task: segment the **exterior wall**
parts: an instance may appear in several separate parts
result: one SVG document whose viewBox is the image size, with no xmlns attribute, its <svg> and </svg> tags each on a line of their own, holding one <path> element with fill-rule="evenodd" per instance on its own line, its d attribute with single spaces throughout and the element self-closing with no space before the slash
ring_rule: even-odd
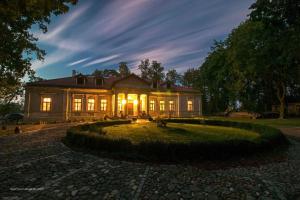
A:
<svg viewBox="0 0 300 200">
<path fill-rule="evenodd" d="M 63 107 L 64 92 L 62 89 L 48 88 L 30 88 L 26 89 L 25 112 L 25 119 L 27 120 L 40 121 L 62 121 L 64 120 L 64 116 Z M 51 112 L 44 112 L 41 110 L 41 106 L 42 98 L 45 97 L 49 97 L 52 99 L 51 108 Z"/>
<path fill-rule="evenodd" d="M 201 97 L 200 95 L 190 94 L 183 94 L 179 93 L 173 94 L 169 94 L 163 93 L 159 94 L 153 93 L 155 94 L 150 95 L 149 101 L 154 100 L 155 102 L 155 111 L 149 111 L 149 115 L 156 117 L 156 116 L 165 117 L 194 117 L 201 116 L 202 114 L 202 110 Z M 173 101 L 175 106 L 175 111 L 170 111 L 169 108 L 169 101 Z M 193 102 L 193 107 L 192 111 L 188 111 L 188 108 L 187 101 L 190 100 Z M 165 111 L 160 111 L 159 109 L 160 105 L 160 101 L 164 101 L 165 103 Z"/>
<path fill-rule="evenodd" d="M 106 115 L 111 116 L 111 93 L 108 91 L 101 91 L 101 92 L 93 90 L 85 89 L 78 90 L 78 89 L 47 88 L 36 87 L 26 88 L 25 101 L 25 120 L 30 121 L 56 121 L 79 120 L 85 120 L 102 119 Z M 42 100 L 45 96 L 51 98 L 51 110 L 46 112 L 41 110 Z M 76 96 L 82 99 L 82 110 L 78 112 L 74 110 L 74 103 L 73 101 Z M 87 98 L 95 98 L 95 107 L 94 111 L 88 111 L 87 106 Z M 107 111 L 100 111 L 100 99 L 107 99 Z"/>
<path fill-rule="evenodd" d="M 201 116 L 202 114 L 201 96 L 200 95 L 190 94 L 183 94 L 179 96 L 179 108 L 180 106 L 179 113 L 180 117 L 194 117 Z M 193 105 L 193 107 L 192 111 L 188 111 L 188 107 L 187 103 L 189 100 L 192 101 Z"/>
<path fill-rule="evenodd" d="M 149 89 L 137 88 L 130 88 L 134 83 L 130 79 L 127 85 L 128 89 L 116 88 L 112 90 L 94 89 L 75 89 L 67 88 L 33 87 L 27 87 L 25 97 L 25 119 L 32 121 L 65 121 L 69 120 L 73 121 L 78 120 L 92 120 L 101 119 L 106 115 L 110 117 L 114 115 L 113 111 L 114 103 L 112 100 L 113 94 L 117 93 L 132 94 L 137 94 L 139 95 L 144 94 L 148 95 L 147 110 L 152 117 L 194 117 L 202 115 L 201 100 L 200 94 L 190 93 L 152 92 L 149 92 Z M 51 110 L 46 112 L 42 111 L 41 106 L 43 96 L 44 97 L 48 97 L 52 99 L 51 106 Z M 78 98 L 82 99 L 82 106 L 81 111 L 75 111 L 74 106 L 74 98 Z M 88 111 L 88 99 L 92 97 L 95 101 L 95 107 L 94 111 Z M 106 111 L 100 111 L 100 99 L 107 99 L 107 104 Z M 192 111 L 188 111 L 187 101 L 189 100 L 193 101 L 193 107 Z M 155 109 L 153 112 L 149 109 L 151 100 L 155 100 Z M 165 101 L 165 111 L 160 110 L 160 101 Z M 174 111 L 171 112 L 169 102 L 174 101 Z M 140 84 L 141 88 L 146 85 Z"/>
</svg>

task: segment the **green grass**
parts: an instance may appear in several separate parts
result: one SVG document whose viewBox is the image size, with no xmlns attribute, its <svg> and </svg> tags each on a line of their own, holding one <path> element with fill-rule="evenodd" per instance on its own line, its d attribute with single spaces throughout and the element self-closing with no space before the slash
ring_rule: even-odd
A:
<svg viewBox="0 0 300 200">
<path fill-rule="evenodd" d="M 220 117 L 205 117 L 204 119 L 222 120 L 231 121 L 244 122 L 257 124 L 270 126 L 278 128 L 285 127 L 300 127 L 300 118 L 279 119 L 254 119 L 238 118 Z"/>
<path fill-rule="evenodd" d="M 112 139 L 127 139 L 136 144 L 142 142 L 155 142 L 157 141 L 170 143 L 173 142 L 180 142 L 184 143 L 193 142 L 219 142 L 233 140 L 245 140 L 254 142 L 259 140 L 260 136 L 258 133 L 251 131 L 236 128 L 216 126 L 202 125 L 194 124 L 190 124 L 168 123 L 166 128 L 162 127 L 157 127 L 155 123 L 146 123 L 142 124 L 136 124 L 116 125 L 103 128 L 106 133 L 105 137 Z"/>
</svg>

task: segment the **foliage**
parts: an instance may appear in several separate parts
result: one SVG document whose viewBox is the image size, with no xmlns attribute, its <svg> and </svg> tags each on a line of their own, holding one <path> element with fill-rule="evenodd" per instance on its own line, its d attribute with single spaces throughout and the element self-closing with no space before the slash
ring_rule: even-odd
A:
<svg viewBox="0 0 300 200">
<path fill-rule="evenodd" d="M 120 62 L 119 65 L 119 73 L 121 77 L 124 77 L 130 75 L 131 72 L 130 71 L 128 67 L 126 62 Z"/>
<path fill-rule="evenodd" d="M 158 132 L 153 133 L 153 128 L 144 132 L 139 136 L 137 131 L 125 133 L 125 138 L 123 132 L 117 131 L 115 136 L 109 136 L 110 134 L 108 129 L 113 129 L 116 127 L 107 127 L 104 129 L 108 130 L 108 134 L 104 136 L 92 132 L 82 131 L 72 128 L 67 131 L 66 141 L 73 146 L 86 148 L 100 152 L 109 152 L 113 154 L 117 154 L 123 158 L 131 158 L 140 159 L 148 161 L 171 161 L 194 160 L 206 160 L 227 159 L 236 156 L 244 156 L 277 147 L 281 144 L 288 144 L 285 138 L 278 129 L 265 126 L 247 123 L 218 121 L 214 120 L 180 119 L 168 119 L 169 122 L 197 124 L 214 125 L 221 127 L 212 127 L 216 130 L 220 130 L 222 133 L 222 127 L 220 126 L 241 128 L 246 130 L 253 131 L 260 135 L 259 139 L 249 140 L 242 138 L 236 138 L 229 140 L 220 139 L 222 140 L 199 141 L 191 139 L 186 141 L 175 139 L 171 142 L 165 137 L 177 137 L 181 138 L 188 137 L 186 134 L 193 134 L 187 130 L 181 128 L 185 127 L 179 124 L 172 127 L 171 126 L 167 136 L 165 131 L 168 131 L 166 128 L 158 128 L 163 131 L 162 135 Z M 144 129 L 142 124 L 134 124 L 133 126 L 140 126 L 138 130 Z M 196 131 L 191 124 L 192 131 Z M 201 127 L 207 128 L 205 125 Z M 145 140 L 141 139 L 143 136 Z M 142 135 L 146 133 L 148 135 Z"/>
<path fill-rule="evenodd" d="M 109 69 L 99 70 L 97 69 L 91 74 L 95 76 L 107 78 L 113 76 L 117 77 L 120 76 L 119 72 L 113 69 Z"/>
<path fill-rule="evenodd" d="M 141 62 L 139 66 L 138 67 L 138 68 L 141 72 L 141 78 L 145 79 L 149 79 L 150 81 L 149 72 L 150 63 L 149 59 L 144 59 L 146 60 L 141 60 Z"/>
<path fill-rule="evenodd" d="M 183 74 L 181 82 L 182 82 L 182 85 L 190 87 L 199 88 L 199 70 L 194 68 L 191 68 L 189 69 Z"/>
<path fill-rule="evenodd" d="M 23 111 L 23 104 L 14 102 L 10 102 L 12 103 L 4 103 L 6 104 L 0 103 L 0 116 L 5 116 L 6 114 L 13 113 L 18 113 Z"/>
<path fill-rule="evenodd" d="M 169 69 L 167 73 L 166 74 L 166 81 L 167 81 L 173 84 L 177 84 L 177 83 L 181 82 L 181 75 L 174 69 Z"/>
<path fill-rule="evenodd" d="M 156 61 L 152 61 L 151 65 L 148 72 L 149 74 L 149 76 L 150 80 L 155 81 L 160 81 L 164 79 L 165 75 L 163 71 L 164 71 L 164 67 L 160 63 Z"/>
<path fill-rule="evenodd" d="M 285 97 L 299 92 L 300 84 L 300 59 L 299 55 L 300 45 L 300 28 L 299 19 L 300 7 L 298 2 L 292 0 L 286 1 L 274 1 L 258 0 L 251 7 L 250 19 L 240 24 L 240 26 L 233 30 L 225 41 L 216 43 L 200 69 L 200 87 L 202 89 L 208 105 L 208 112 L 212 113 L 225 110 L 226 105 L 230 108 L 235 107 L 236 102 L 239 102 L 242 110 L 261 112 L 270 110 L 272 105 L 279 102 L 281 106 L 280 113 L 281 118 L 284 118 L 285 103 L 286 105 Z"/>
<path fill-rule="evenodd" d="M 161 81 L 164 79 L 165 75 L 163 71 L 164 71 L 164 67 L 160 63 L 156 61 L 152 61 L 150 65 L 150 63 L 149 59 L 144 59 L 146 60 L 142 60 L 140 66 L 139 64 L 138 68 L 141 72 L 141 76 L 142 78 L 150 80 L 155 82 L 157 81 Z"/>
<path fill-rule="evenodd" d="M 4 101 L 10 102 L 10 100 L 14 95 L 18 95 L 18 92 L 22 85 L 21 79 L 26 75 L 30 75 L 34 73 L 30 66 L 31 66 L 30 61 L 34 58 L 42 60 L 45 54 L 45 51 L 39 48 L 36 43 L 37 39 L 30 31 L 33 25 L 37 25 L 40 30 L 47 33 L 47 26 L 50 22 L 50 18 L 51 14 L 58 15 L 65 13 L 69 10 L 70 3 L 75 4 L 77 0 L 38 0 L 34 1 L 16 0 L 4 0 L 0 2 L 0 36 L 1 34 L 0 46 L 0 99 L 9 99 Z"/>
</svg>

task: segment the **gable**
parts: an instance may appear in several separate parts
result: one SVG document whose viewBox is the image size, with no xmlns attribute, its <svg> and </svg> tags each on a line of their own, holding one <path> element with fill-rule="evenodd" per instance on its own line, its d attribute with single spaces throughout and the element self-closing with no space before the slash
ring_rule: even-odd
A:
<svg viewBox="0 0 300 200">
<path fill-rule="evenodd" d="M 115 82 L 114 87 L 119 88 L 149 88 L 150 86 L 147 82 L 140 78 L 135 75 L 131 75 L 131 76 L 126 77 L 123 79 L 119 80 Z"/>
</svg>

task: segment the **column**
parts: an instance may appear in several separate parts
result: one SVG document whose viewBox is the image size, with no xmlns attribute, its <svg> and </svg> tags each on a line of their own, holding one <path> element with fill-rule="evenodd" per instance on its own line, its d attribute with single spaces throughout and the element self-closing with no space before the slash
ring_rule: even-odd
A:
<svg viewBox="0 0 300 200">
<path fill-rule="evenodd" d="M 147 98 L 146 103 L 147 115 L 149 115 L 149 94 L 146 95 Z"/>
<path fill-rule="evenodd" d="M 115 92 L 115 98 L 114 102 L 115 100 L 114 104 L 115 102 L 114 109 L 114 116 L 117 117 L 118 115 L 118 94 L 119 93 Z"/>
<path fill-rule="evenodd" d="M 141 110 L 140 112 L 141 106 L 140 94 L 137 94 L 138 105 L 137 106 L 138 111 L 138 115 L 139 117 Z"/>
<path fill-rule="evenodd" d="M 127 110 L 128 100 L 128 94 L 126 91 L 125 96 L 126 103 L 125 104 L 124 115 L 127 116 L 128 114 Z"/>
</svg>

